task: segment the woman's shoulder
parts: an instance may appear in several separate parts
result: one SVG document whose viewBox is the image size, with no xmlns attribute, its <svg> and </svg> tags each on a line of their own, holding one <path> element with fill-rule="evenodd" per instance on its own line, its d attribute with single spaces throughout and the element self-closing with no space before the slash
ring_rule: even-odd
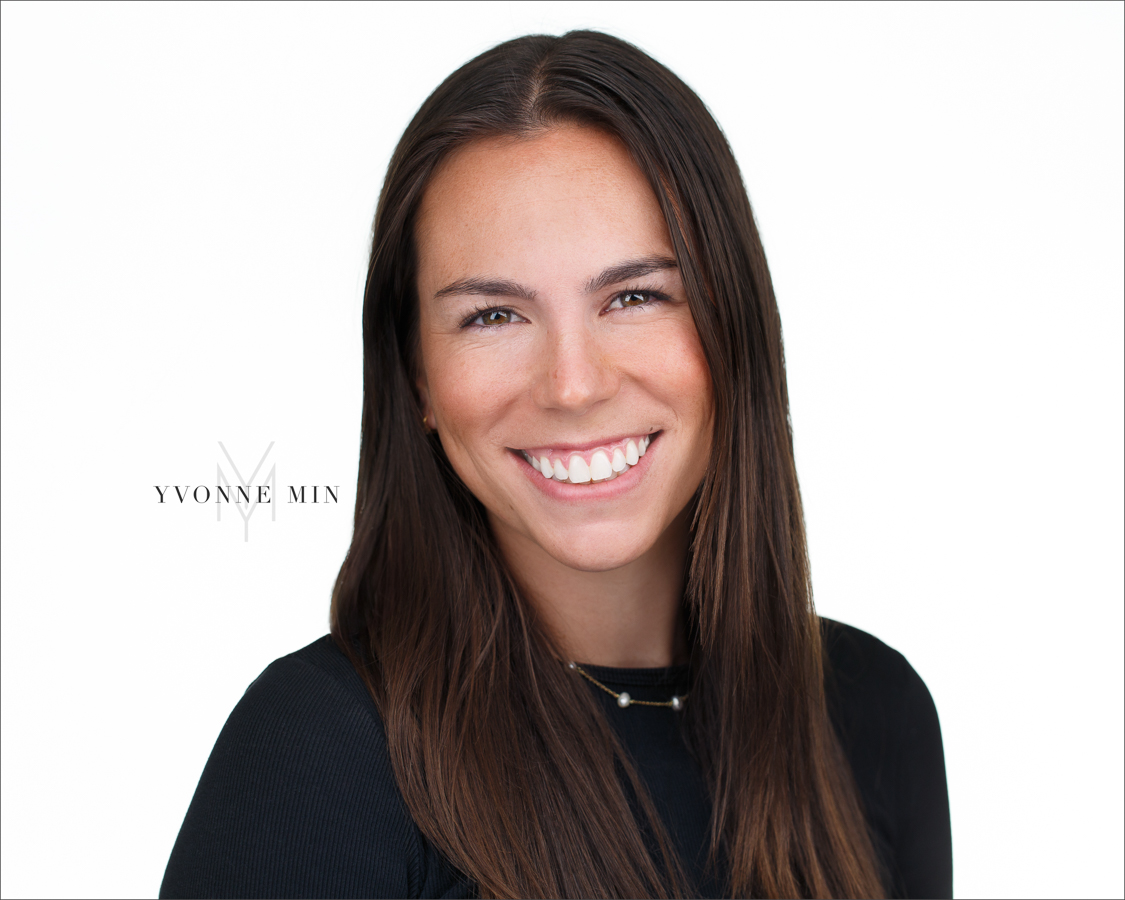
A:
<svg viewBox="0 0 1125 900">
<path fill-rule="evenodd" d="M 952 888 L 950 823 L 942 738 L 936 706 L 924 681 L 902 654 L 861 629 L 821 618 L 825 658 L 825 683 L 829 712 L 854 775 L 895 895 L 904 896 L 949 896 Z"/>
<path fill-rule="evenodd" d="M 366 686 L 346 656 L 328 636 L 273 662 L 252 682 L 226 722 L 207 763 L 171 855 L 160 896 L 425 896 L 458 890 L 458 875 L 429 848 L 408 814 L 395 780 L 381 719 Z"/>
<path fill-rule="evenodd" d="M 916 700 L 930 696 L 925 684 L 902 654 L 874 636 L 858 628 L 821 616 L 820 623 L 830 693 L 834 688 L 840 699 L 850 699 L 847 695 L 857 693 L 864 695 L 877 694 L 887 699 Z"/>
<path fill-rule="evenodd" d="M 891 752 L 898 753 L 907 745 L 921 740 L 940 743 L 940 731 L 933 699 L 923 680 L 902 654 L 867 632 L 833 620 L 821 618 L 822 638 L 825 655 L 825 684 L 830 713 L 845 745 L 864 745 L 869 752 L 878 751 L 884 764 Z"/>
<path fill-rule="evenodd" d="M 309 700 L 328 701 L 329 709 L 371 726 L 379 736 L 383 735 L 382 723 L 371 695 L 350 661 L 328 634 L 310 644 L 271 663 L 248 687 L 242 701 L 269 698 L 296 713 L 301 712 Z"/>
</svg>

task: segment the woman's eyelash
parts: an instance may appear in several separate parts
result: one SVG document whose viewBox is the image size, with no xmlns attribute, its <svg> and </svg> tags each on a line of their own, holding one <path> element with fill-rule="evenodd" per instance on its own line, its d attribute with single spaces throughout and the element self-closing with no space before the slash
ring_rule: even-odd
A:
<svg viewBox="0 0 1125 900">
<path fill-rule="evenodd" d="M 518 315 L 508 307 L 475 307 L 460 324 L 462 329 L 471 327 L 484 328 L 496 328 L 508 323 L 489 324 L 483 321 L 483 317 L 495 313 L 506 313 L 510 315 Z M 623 305 L 617 308 L 624 309 L 637 309 L 649 305 L 654 301 L 665 301 L 670 299 L 667 295 L 661 292 L 649 289 L 629 288 L 618 292 L 610 299 L 610 305 L 620 300 L 623 304 L 625 298 L 632 296 L 642 296 L 646 303 L 628 307 Z M 481 324 L 475 324 L 477 319 L 482 319 Z"/>
<path fill-rule="evenodd" d="M 652 289 L 628 288 L 615 294 L 611 300 L 610 305 L 620 300 L 622 301 L 621 309 L 631 309 L 642 308 L 649 305 L 654 301 L 666 301 L 670 299 L 666 294 Z M 645 298 L 645 303 L 627 307 L 624 304 L 624 299 L 633 295 L 638 295 Z"/>
<path fill-rule="evenodd" d="M 481 318 L 492 313 L 502 312 L 514 315 L 514 313 L 511 309 L 504 307 L 475 307 L 462 322 L 460 327 L 465 328 L 472 327 L 476 319 Z M 482 322 L 482 324 L 475 327 L 491 328 L 502 327 L 500 324 L 490 325 Z"/>
</svg>

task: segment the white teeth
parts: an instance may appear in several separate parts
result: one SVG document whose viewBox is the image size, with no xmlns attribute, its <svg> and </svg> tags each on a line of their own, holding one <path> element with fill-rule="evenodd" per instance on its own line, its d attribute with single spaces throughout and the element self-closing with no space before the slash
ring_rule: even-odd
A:
<svg viewBox="0 0 1125 900">
<path fill-rule="evenodd" d="M 576 484 L 582 484 L 612 480 L 631 466 L 635 466 L 646 452 L 651 442 L 651 435 L 646 435 L 639 438 L 628 440 L 623 449 L 619 446 L 614 448 L 611 455 L 609 450 L 599 449 L 593 453 L 588 464 L 582 455 L 573 454 L 569 457 L 568 465 L 557 459 L 553 461 L 546 453 L 537 457 L 526 451 L 520 451 L 526 461 L 546 478 Z"/>
<path fill-rule="evenodd" d="M 601 481 L 610 478 L 613 474 L 613 470 L 611 466 L 609 458 L 605 452 L 599 450 L 593 454 L 589 468 L 590 476 L 593 481 Z"/>
<path fill-rule="evenodd" d="M 581 456 L 575 455 L 571 457 L 568 472 L 568 476 L 570 481 L 575 484 L 586 483 L 591 481 L 591 475 L 590 468 Z"/>
</svg>

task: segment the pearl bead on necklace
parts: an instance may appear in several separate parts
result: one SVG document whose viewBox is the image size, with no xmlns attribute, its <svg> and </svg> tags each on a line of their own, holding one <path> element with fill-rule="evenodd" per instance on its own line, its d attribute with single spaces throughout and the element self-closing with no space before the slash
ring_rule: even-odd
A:
<svg viewBox="0 0 1125 900">
<path fill-rule="evenodd" d="M 615 692 L 591 676 L 573 661 L 567 663 L 568 669 L 575 671 L 599 688 L 615 698 L 619 707 L 624 709 L 632 705 L 639 705 L 670 708 L 675 711 L 681 711 L 688 695 L 678 696 L 674 695 L 671 700 L 663 702 L 634 700 L 628 692 Z"/>
</svg>

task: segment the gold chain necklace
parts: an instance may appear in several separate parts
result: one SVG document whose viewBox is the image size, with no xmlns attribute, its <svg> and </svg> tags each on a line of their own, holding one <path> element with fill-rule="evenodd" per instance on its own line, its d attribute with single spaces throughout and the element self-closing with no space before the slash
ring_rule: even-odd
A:
<svg viewBox="0 0 1125 900">
<path fill-rule="evenodd" d="M 615 692 L 591 676 L 573 661 L 566 664 L 570 670 L 576 671 L 593 684 L 615 698 L 619 707 L 626 708 L 632 705 L 639 705 L 657 707 L 666 707 L 677 711 L 681 711 L 688 695 L 678 696 L 674 695 L 670 701 L 660 702 L 635 700 L 626 692 Z"/>
</svg>

